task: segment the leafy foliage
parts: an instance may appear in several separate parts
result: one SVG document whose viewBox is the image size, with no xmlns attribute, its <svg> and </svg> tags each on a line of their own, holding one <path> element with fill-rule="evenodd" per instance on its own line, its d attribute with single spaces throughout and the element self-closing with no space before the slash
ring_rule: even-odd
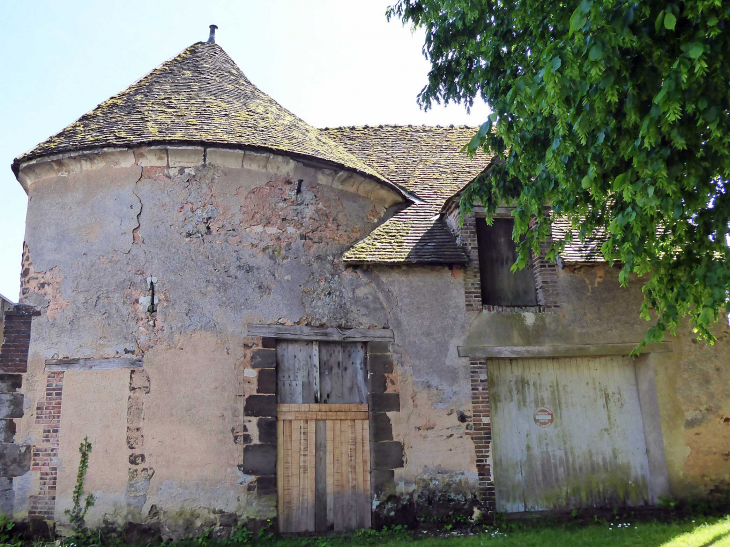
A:
<svg viewBox="0 0 730 547">
<path fill-rule="evenodd" d="M 673 333 L 681 317 L 689 314 L 698 337 L 713 342 L 712 324 L 730 311 L 730 253 L 728 249 L 730 146 L 730 4 L 721 0 L 670 1 L 572 0 L 399 0 L 386 14 L 427 30 L 424 53 L 431 63 L 429 79 L 418 100 L 427 109 L 435 102 L 461 102 L 470 107 L 476 97 L 485 100 L 494 111 L 467 146 L 471 154 L 481 147 L 501 158 L 462 193 L 461 214 L 469 213 L 474 202 L 484 204 L 489 216 L 501 202 L 515 205 L 514 241 L 520 241 L 517 267 L 524 267 L 530 254 L 550 235 L 550 214 L 543 206 L 549 203 L 554 214 L 570 219 L 574 230 L 566 239 L 605 237 L 601 252 L 610 263 L 621 263 L 620 282 L 625 285 L 631 273 L 644 277 L 642 314 L 648 321 L 653 310 L 657 321 L 648 331 L 645 342 L 660 341 L 668 328 Z M 554 259 L 566 241 L 557 241 L 549 246 L 548 257 Z"/>
<path fill-rule="evenodd" d="M 0 513 L 0 544 L 8 544 L 12 537 L 12 531 L 15 526 L 15 523 L 4 515 Z"/>
<path fill-rule="evenodd" d="M 75 538 L 79 540 L 87 538 L 88 534 L 85 523 L 85 517 L 90 507 L 94 506 L 95 498 L 92 494 L 87 495 L 82 505 L 81 501 L 84 491 L 85 476 L 88 470 L 89 462 L 89 456 L 93 447 L 86 436 L 80 444 L 79 449 L 81 456 L 78 469 L 76 484 L 72 496 L 73 507 L 64 511 L 69 517 Z"/>
</svg>

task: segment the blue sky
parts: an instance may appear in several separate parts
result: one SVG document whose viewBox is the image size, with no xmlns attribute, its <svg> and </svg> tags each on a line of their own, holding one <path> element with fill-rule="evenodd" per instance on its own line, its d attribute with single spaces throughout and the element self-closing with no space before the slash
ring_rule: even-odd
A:
<svg viewBox="0 0 730 547">
<path fill-rule="evenodd" d="M 217 40 L 254 84 L 313 126 L 325 126 L 377 124 L 481 124 L 489 113 L 487 105 L 476 105 L 469 116 L 460 104 L 423 113 L 416 104 L 416 95 L 426 82 L 429 65 L 421 53 L 424 35 L 384 18 L 390 0 L 284 0 L 190 1 L 179 0 L 71 1 L 58 2 L 30 0 L 22 2 L 2 2 L 3 28 L 0 39 L 0 147 L 0 189 L 0 293 L 17 301 L 27 198 L 9 168 L 13 158 L 36 145 L 191 44 L 208 38 L 208 24 L 218 24 Z"/>
</svg>

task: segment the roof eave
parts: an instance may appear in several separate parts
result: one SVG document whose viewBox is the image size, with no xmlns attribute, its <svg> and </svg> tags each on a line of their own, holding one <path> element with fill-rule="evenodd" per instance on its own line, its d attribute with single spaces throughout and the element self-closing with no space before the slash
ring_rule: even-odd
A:
<svg viewBox="0 0 730 547">
<path fill-rule="evenodd" d="M 383 260 L 351 260 L 343 259 L 343 263 L 347 266 L 391 266 L 410 265 L 408 266 L 419 265 L 425 266 L 432 265 L 466 265 L 469 261 L 468 257 L 464 256 L 463 257 L 450 259 L 405 259 Z"/>
<path fill-rule="evenodd" d="M 35 162 L 39 159 L 46 157 L 51 161 L 66 154 L 81 154 L 110 148 L 125 149 L 132 149 L 140 147 L 171 145 L 177 146 L 182 145 L 194 146 L 206 148 L 213 147 L 234 150 L 246 150 L 259 151 L 279 154 L 299 160 L 322 165 L 333 166 L 354 172 L 372 179 L 400 195 L 406 201 L 417 203 L 422 202 L 419 198 L 375 171 L 371 172 L 330 160 L 326 160 L 315 156 L 286 151 L 271 147 L 238 145 L 229 143 L 208 142 L 189 140 L 163 139 L 165 140 L 150 140 L 131 143 L 115 143 L 111 142 L 85 147 L 74 147 L 60 148 L 51 154 L 29 152 L 24 155 L 15 158 L 10 166 L 16 178 L 20 184 L 19 175 L 20 171 L 25 164 Z"/>
</svg>

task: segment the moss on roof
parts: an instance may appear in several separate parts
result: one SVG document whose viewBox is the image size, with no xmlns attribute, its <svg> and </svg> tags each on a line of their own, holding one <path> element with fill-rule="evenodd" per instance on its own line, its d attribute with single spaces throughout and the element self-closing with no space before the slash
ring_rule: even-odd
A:
<svg viewBox="0 0 730 547">
<path fill-rule="evenodd" d="M 374 168 L 422 200 L 399 212 L 346 251 L 343 256 L 345 262 L 353 264 L 396 264 L 400 263 L 443 264 L 466 263 L 469 259 L 460 247 L 440 214 L 443 204 L 485 169 L 492 158 L 482 153 L 473 158 L 460 151 L 477 131 L 475 127 L 402 126 L 386 125 L 377 126 L 327 128 L 322 131 L 342 143 L 347 150 L 366 161 Z"/>
<path fill-rule="evenodd" d="M 302 121 L 252 84 L 221 47 L 214 43 L 197 42 L 155 69 L 125 90 L 104 102 L 72 124 L 16 159 L 12 166 L 16 173 L 23 162 L 42 156 L 101 147 L 125 147 L 158 143 L 201 143 L 234 147 L 251 147 L 322 160 L 365 174 L 392 186 L 377 170 L 351 153 L 324 133 Z"/>
<path fill-rule="evenodd" d="M 475 178 L 490 162 L 491 158 L 480 151 L 473 159 L 461 150 L 478 131 L 478 127 L 460 126 L 443 126 L 380 125 L 372 126 L 325 128 L 320 131 L 341 143 L 348 151 L 369 164 L 389 180 L 405 188 L 424 201 L 442 204 Z"/>
<path fill-rule="evenodd" d="M 440 215 L 440 207 L 425 204 L 414 204 L 399 212 L 352 246 L 343 255 L 343 260 L 349 264 L 463 264 L 469 261 L 462 247 L 458 246 L 453 235 L 444 220 Z"/>
<path fill-rule="evenodd" d="M 315 129 L 284 108 L 252 84 L 220 46 L 199 41 L 155 69 L 125 90 L 99 105 L 63 130 L 14 160 L 12 169 L 17 173 L 21 163 L 43 156 L 107 147 L 128 147 L 157 144 L 200 144 L 239 148 L 256 148 L 293 156 L 320 160 L 370 176 L 403 194 L 417 197 L 417 202 L 396 214 L 348 250 L 343 258 L 348 263 L 464 263 L 467 259 L 439 213 L 444 202 L 473 180 L 489 163 L 490 158 L 482 154 L 473 159 L 460 151 L 477 130 L 473 127 L 383 126 Z"/>
</svg>

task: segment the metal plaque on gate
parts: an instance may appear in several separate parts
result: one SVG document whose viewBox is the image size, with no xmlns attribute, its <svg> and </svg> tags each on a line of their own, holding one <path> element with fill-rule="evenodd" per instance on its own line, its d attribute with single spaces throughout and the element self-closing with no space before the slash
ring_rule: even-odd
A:
<svg viewBox="0 0 730 547">
<path fill-rule="evenodd" d="M 546 428 L 551 426 L 554 421 L 554 413 L 551 408 L 545 407 L 536 408 L 533 414 L 533 419 L 536 425 L 542 428 Z"/>
</svg>

